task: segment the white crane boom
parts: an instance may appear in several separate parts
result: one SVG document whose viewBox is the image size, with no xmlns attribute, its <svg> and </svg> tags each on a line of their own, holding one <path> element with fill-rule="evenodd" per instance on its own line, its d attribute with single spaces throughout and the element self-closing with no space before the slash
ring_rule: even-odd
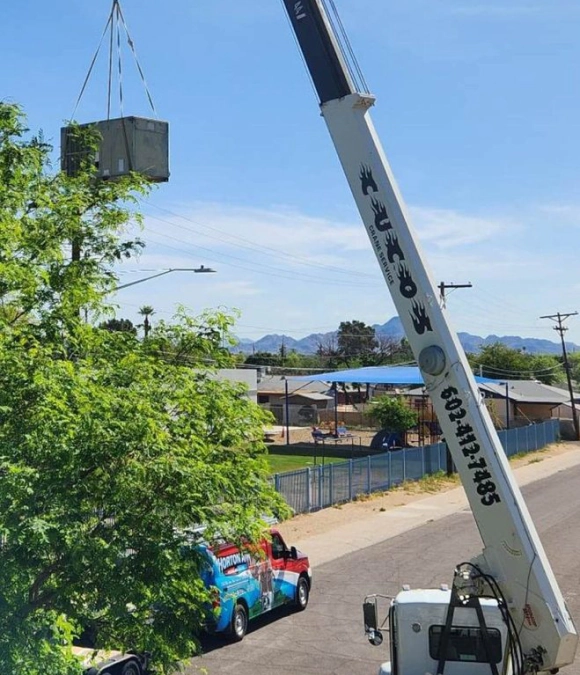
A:
<svg viewBox="0 0 580 675">
<path fill-rule="evenodd" d="M 319 97 L 321 110 L 384 277 L 424 379 L 445 438 L 464 487 L 485 547 L 477 566 L 497 581 L 517 630 L 529 672 L 555 669 L 573 662 L 578 640 L 577 633 L 501 444 L 456 334 L 450 329 L 445 310 L 439 306 L 437 291 L 420 252 L 408 213 L 369 115 L 375 97 L 359 90 L 322 0 L 283 0 Z"/>
</svg>

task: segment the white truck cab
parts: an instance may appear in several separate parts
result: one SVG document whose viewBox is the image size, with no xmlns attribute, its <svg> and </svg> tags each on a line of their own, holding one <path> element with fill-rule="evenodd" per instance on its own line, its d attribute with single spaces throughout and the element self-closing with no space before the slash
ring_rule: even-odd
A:
<svg viewBox="0 0 580 675">
<path fill-rule="evenodd" d="M 392 660 L 380 666 L 379 675 L 436 675 L 442 652 L 442 646 L 451 598 L 451 591 L 444 589 L 412 589 L 405 588 L 392 601 L 389 612 L 389 625 Z M 479 602 L 485 623 L 485 632 L 481 625 L 476 606 L 456 607 L 445 651 L 445 675 L 490 675 L 490 659 L 495 665 L 499 673 L 503 673 L 506 662 L 506 648 L 508 644 L 508 632 L 506 623 L 495 599 L 487 598 Z M 374 597 L 366 600 L 374 605 Z M 378 630 L 366 625 L 367 630 Z"/>
</svg>

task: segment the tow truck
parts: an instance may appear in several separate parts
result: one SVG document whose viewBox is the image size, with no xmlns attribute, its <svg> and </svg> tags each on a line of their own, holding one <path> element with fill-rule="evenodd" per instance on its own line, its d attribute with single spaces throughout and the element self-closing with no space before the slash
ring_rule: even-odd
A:
<svg viewBox="0 0 580 675">
<path fill-rule="evenodd" d="M 454 675 L 554 673 L 574 661 L 578 640 L 577 632 L 496 432 L 456 334 L 451 330 L 445 309 L 439 305 L 436 287 L 427 269 L 406 208 L 369 114 L 376 98 L 367 91 L 339 18 L 328 12 L 329 0 L 282 0 L 320 101 L 320 108 L 382 272 L 428 390 L 450 452 L 467 495 L 484 547 L 480 556 L 457 565 L 450 588 L 412 590 L 406 587 L 391 601 L 387 619 L 390 632 L 390 661 L 380 666 L 380 675 Z M 363 607 L 365 629 L 372 644 L 382 642 L 376 595 L 366 597 Z"/>
</svg>

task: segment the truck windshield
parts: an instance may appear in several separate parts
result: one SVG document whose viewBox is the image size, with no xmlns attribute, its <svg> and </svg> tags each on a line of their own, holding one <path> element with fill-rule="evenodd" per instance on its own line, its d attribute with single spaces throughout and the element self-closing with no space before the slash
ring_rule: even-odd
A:
<svg viewBox="0 0 580 675">
<path fill-rule="evenodd" d="M 501 635 L 499 630 L 488 627 L 490 659 L 487 654 L 482 629 L 475 627 L 456 627 L 451 627 L 445 657 L 446 661 L 456 661 L 489 663 L 491 661 L 496 664 L 500 663 L 502 659 Z M 440 651 L 441 640 L 444 629 L 443 625 L 434 625 L 429 628 L 429 652 L 432 659 L 439 660 L 441 656 Z"/>
</svg>

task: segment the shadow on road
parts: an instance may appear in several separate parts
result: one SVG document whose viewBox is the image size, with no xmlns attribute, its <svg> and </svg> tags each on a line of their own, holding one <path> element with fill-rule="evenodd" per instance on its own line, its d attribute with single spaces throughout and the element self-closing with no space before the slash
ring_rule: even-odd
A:
<svg viewBox="0 0 580 675">
<path fill-rule="evenodd" d="M 282 606 L 253 619 L 249 622 L 247 635 L 251 635 L 255 631 L 263 627 L 290 615 L 294 614 L 296 610 L 289 606 Z M 201 647 L 201 651 L 199 655 L 207 654 L 232 644 L 226 633 L 212 634 L 203 633 L 199 638 Z"/>
</svg>

